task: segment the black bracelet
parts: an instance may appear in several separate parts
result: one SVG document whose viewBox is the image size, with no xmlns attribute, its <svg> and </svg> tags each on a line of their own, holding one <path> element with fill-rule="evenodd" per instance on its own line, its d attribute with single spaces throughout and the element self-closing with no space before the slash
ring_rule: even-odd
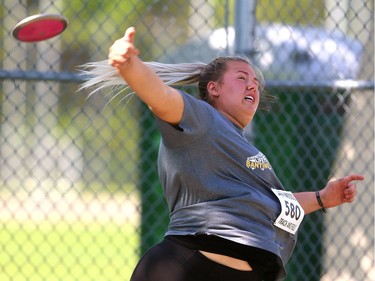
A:
<svg viewBox="0 0 375 281">
<path fill-rule="evenodd" d="M 321 210 L 325 213 L 327 212 L 321 199 L 319 191 L 316 191 L 316 198 L 320 207 L 321 207 Z"/>
</svg>

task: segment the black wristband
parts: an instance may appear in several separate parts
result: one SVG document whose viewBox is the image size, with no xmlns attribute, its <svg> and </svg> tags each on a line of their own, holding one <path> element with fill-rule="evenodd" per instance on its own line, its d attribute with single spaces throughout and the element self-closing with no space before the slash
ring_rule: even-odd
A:
<svg viewBox="0 0 375 281">
<path fill-rule="evenodd" d="M 321 199 L 319 191 L 316 191 L 316 198 L 318 203 L 321 208 L 321 210 L 325 213 L 327 212 Z"/>
</svg>

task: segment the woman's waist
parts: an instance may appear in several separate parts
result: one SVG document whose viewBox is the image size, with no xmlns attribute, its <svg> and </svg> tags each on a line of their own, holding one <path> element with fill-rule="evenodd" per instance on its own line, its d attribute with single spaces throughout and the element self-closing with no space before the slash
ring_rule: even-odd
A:
<svg viewBox="0 0 375 281">
<path fill-rule="evenodd" d="M 270 252 L 260 248 L 243 245 L 214 235 L 171 235 L 166 237 L 167 240 L 170 240 L 184 247 L 197 250 L 206 258 L 223 265 L 239 270 L 248 271 L 255 270 L 264 272 L 277 269 L 276 272 L 280 269 L 280 261 L 278 256 Z"/>
<path fill-rule="evenodd" d="M 228 267 L 243 271 L 252 271 L 253 269 L 251 266 L 248 261 L 239 259 L 233 257 L 215 253 L 199 250 L 200 254 L 201 254 L 208 259 L 222 265 L 224 265 Z"/>
</svg>

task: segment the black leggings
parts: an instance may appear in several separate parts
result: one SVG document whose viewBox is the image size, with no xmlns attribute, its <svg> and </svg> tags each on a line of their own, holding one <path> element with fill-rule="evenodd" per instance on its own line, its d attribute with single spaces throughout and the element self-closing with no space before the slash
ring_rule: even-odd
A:
<svg viewBox="0 0 375 281">
<path fill-rule="evenodd" d="M 241 271 L 217 263 L 207 258 L 198 251 L 184 247 L 171 240 L 166 239 L 152 248 L 142 257 L 134 271 L 130 281 L 216 281 L 261 281 L 261 278 L 256 271 Z"/>
</svg>

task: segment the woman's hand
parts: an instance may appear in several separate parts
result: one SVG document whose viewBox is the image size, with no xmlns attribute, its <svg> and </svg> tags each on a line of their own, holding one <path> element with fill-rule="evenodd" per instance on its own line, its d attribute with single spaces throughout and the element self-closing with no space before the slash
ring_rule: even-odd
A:
<svg viewBox="0 0 375 281">
<path fill-rule="evenodd" d="M 124 37 L 121 38 L 115 41 L 113 45 L 110 47 L 108 56 L 109 64 L 113 66 L 114 67 L 118 68 L 129 62 L 133 56 L 137 56 L 139 54 L 139 50 L 134 46 L 134 38 L 136 31 L 134 27 L 129 27 L 126 31 Z"/>
<path fill-rule="evenodd" d="M 352 181 L 364 180 L 363 176 L 357 174 L 353 174 L 343 178 L 335 180 L 329 182 L 324 189 L 320 190 L 320 196 L 322 201 L 325 208 L 330 208 L 335 207 L 344 203 L 350 203 L 354 201 L 357 193 L 356 188 L 356 184 Z"/>
<path fill-rule="evenodd" d="M 364 180 L 364 176 L 353 174 L 340 179 L 331 181 L 321 190 L 319 192 L 321 200 L 325 208 L 330 208 L 338 206 L 344 203 L 350 203 L 354 201 L 357 193 L 356 188 L 356 184 L 352 181 Z M 318 202 L 315 192 L 298 192 L 293 194 L 294 195 L 303 208 L 306 214 L 319 210 L 321 207 Z"/>
</svg>

